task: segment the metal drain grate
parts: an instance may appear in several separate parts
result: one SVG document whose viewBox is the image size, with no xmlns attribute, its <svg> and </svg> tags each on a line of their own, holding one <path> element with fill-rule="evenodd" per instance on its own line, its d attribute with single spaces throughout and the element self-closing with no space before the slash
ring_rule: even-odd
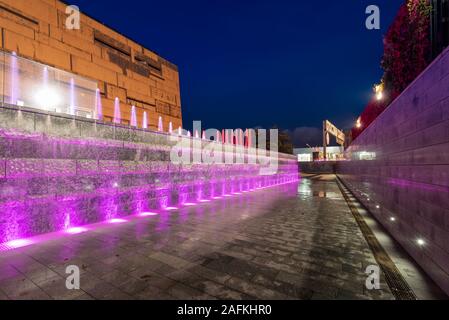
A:
<svg viewBox="0 0 449 320">
<path fill-rule="evenodd" d="M 356 221 L 373 253 L 375 259 L 382 270 L 385 276 L 386 281 L 392 293 L 397 300 L 417 300 L 416 295 L 402 276 L 400 272 L 385 250 L 379 242 L 376 237 L 359 212 L 354 203 L 349 197 L 352 193 L 346 187 L 342 181 L 337 176 L 337 183 Z"/>
</svg>

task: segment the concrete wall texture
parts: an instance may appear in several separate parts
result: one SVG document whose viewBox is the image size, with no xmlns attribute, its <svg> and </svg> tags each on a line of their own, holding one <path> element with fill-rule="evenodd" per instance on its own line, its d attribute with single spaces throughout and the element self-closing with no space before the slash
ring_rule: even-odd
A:
<svg viewBox="0 0 449 320">
<path fill-rule="evenodd" d="M 66 30 L 66 21 L 68 17 L 66 10 L 67 5 L 57 0 L 32 0 L 32 6 L 29 0 L 0 0 L 0 44 L 2 49 L 36 61 L 98 81 L 101 93 L 105 120 L 112 120 L 114 113 L 114 98 L 119 97 L 122 107 L 122 117 L 125 123 L 131 119 L 131 104 L 136 106 L 139 126 L 141 124 L 144 110 L 148 113 L 149 129 L 157 129 L 159 115 L 163 117 L 164 128 L 168 128 L 169 121 L 173 123 L 174 129 L 182 125 L 180 91 L 178 70 L 176 66 L 144 47 L 85 15 L 81 15 L 80 30 Z"/>
<path fill-rule="evenodd" d="M 448 294 L 449 292 L 449 72 L 449 50 L 445 50 L 353 143 L 347 151 L 352 161 L 338 162 L 337 173 L 363 203 L 421 266 Z M 368 154 L 372 160 L 359 161 L 361 153 Z"/>
</svg>

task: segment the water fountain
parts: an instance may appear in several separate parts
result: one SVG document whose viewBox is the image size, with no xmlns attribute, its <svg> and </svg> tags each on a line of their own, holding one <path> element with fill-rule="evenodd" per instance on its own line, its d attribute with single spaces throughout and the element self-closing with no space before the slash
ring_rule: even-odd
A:
<svg viewBox="0 0 449 320">
<path fill-rule="evenodd" d="M 173 125 L 171 121 L 169 124 L 169 133 L 172 134 L 173 132 Z"/>
<path fill-rule="evenodd" d="M 57 131 L 47 136 L 38 136 L 24 132 L 4 135 L 0 131 L 0 143 L 10 146 L 8 159 L 0 159 L 0 164 L 4 169 L 4 189 L 15 191 L 4 193 L 0 199 L 0 243 L 19 240 L 36 235 L 56 231 L 63 231 L 68 234 L 77 233 L 91 223 L 120 219 L 145 212 L 176 211 L 179 205 L 186 203 L 202 203 L 233 192 L 259 185 L 264 187 L 286 181 L 298 181 L 297 159 L 292 156 L 280 160 L 278 173 L 266 178 L 260 174 L 261 165 L 216 166 L 200 163 L 193 168 L 190 164 L 177 166 L 176 172 L 168 170 L 170 155 L 170 143 L 159 135 L 150 131 L 142 132 L 146 141 L 156 141 L 152 144 L 142 143 L 129 143 L 128 139 L 134 139 L 132 134 L 127 135 L 93 136 L 87 139 L 78 135 L 74 129 L 75 134 L 71 136 L 61 135 Z M 114 123 L 121 123 L 119 98 L 116 98 Z M 111 128 L 100 121 L 91 125 L 100 127 Z M 48 121 L 65 117 L 48 114 Z M 133 130 L 126 128 L 114 130 L 120 133 Z M 182 186 L 186 195 L 177 197 Z M 76 162 L 78 155 L 83 155 L 83 161 Z M 78 124 L 79 119 L 73 117 L 72 124 Z M 28 156 L 23 158 L 23 151 L 26 147 Z M 35 130 L 47 131 L 42 125 Z M 252 181 L 252 186 L 246 186 L 247 181 Z M 123 148 L 124 139 L 126 139 L 127 147 Z M 178 127 L 178 133 L 182 134 L 182 128 Z M 216 138 L 221 138 L 218 130 Z M 148 115 L 144 114 L 144 123 Z M 186 134 L 191 138 L 191 131 Z M 82 125 L 89 125 L 89 121 Z"/>
<path fill-rule="evenodd" d="M 43 83 L 43 87 L 47 89 L 48 87 L 48 77 L 49 79 L 48 71 L 48 67 L 44 67 L 43 70 L 43 77 L 42 81 Z"/>
<path fill-rule="evenodd" d="M 137 127 L 137 119 L 136 108 L 137 107 L 133 106 L 131 108 L 131 126 L 133 127 Z"/>
<path fill-rule="evenodd" d="M 158 132 L 163 132 L 163 120 L 161 116 L 159 116 L 158 127 Z"/>
<path fill-rule="evenodd" d="M 120 105 L 120 101 L 118 97 L 115 98 L 114 111 L 114 117 L 113 122 L 116 124 L 120 124 L 121 122 L 121 114 Z"/>
<path fill-rule="evenodd" d="M 16 106 L 18 97 L 19 91 L 19 80 L 18 61 L 16 52 L 13 52 L 11 56 L 11 61 L 10 65 L 11 71 L 11 82 L 10 95 L 10 99 L 9 103 Z"/>
<path fill-rule="evenodd" d="M 95 97 L 96 101 L 95 100 L 96 108 L 96 116 L 97 120 L 103 120 L 103 114 L 102 105 L 101 94 L 100 89 L 97 88 L 96 91 L 96 95 Z"/>
<path fill-rule="evenodd" d="M 76 106 L 75 97 L 75 82 L 73 78 L 71 78 L 70 81 L 70 113 L 71 115 L 75 115 L 75 104 Z"/>
<path fill-rule="evenodd" d="M 248 133 L 247 138 L 247 146 L 248 148 L 252 148 L 252 135 L 250 130 L 247 130 Z"/>
<path fill-rule="evenodd" d="M 144 129 L 148 129 L 148 116 L 146 111 L 143 112 L 142 128 Z"/>
</svg>

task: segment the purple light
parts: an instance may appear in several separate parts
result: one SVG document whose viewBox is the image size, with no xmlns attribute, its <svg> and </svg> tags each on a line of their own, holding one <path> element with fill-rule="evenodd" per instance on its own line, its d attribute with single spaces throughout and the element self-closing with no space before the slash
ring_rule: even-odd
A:
<svg viewBox="0 0 449 320">
<path fill-rule="evenodd" d="M 163 120 L 161 116 L 159 116 L 158 127 L 158 132 L 163 132 L 164 128 L 163 130 Z"/>
<path fill-rule="evenodd" d="M 72 227 L 74 228 L 70 228 L 64 231 L 66 232 L 64 233 L 71 234 L 71 235 L 83 233 L 88 231 L 88 229 L 83 227 Z"/>
<path fill-rule="evenodd" d="M 17 239 L 5 243 L 1 245 L 1 246 L 5 248 L 5 250 L 8 250 L 20 248 L 33 244 L 33 241 L 32 241 L 28 239 Z"/>
<path fill-rule="evenodd" d="M 11 56 L 11 78 L 10 99 L 10 104 L 14 105 L 17 104 L 18 95 L 19 91 L 19 80 L 18 61 L 16 52 L 13 52 Z"/>
<path fill-rule="evenodd" d="M 75 82 L 73 78 L 71 78 L 70 81 L 70 113 L 71 115 L 75 115 L 75 103 L 76 105 L 75 98 Z"/>
<path fill-rule="evenodd" d="M 114 218 L 115 219 L 110 219 L 108 222 L 108 223 L 113 224 L 118 224 L 127 222 L 128 221 L 124 219 Z"/>
<path fill-rule="evenodd" d="M 144 111 L 143 114 L 143 118 L 142 122 L 143 120 L 142 127 L 143 129 L 147 129 L 148 127 L 148 116 L 146 111 Z"/>
<path fill-rule="evenodd" d="M 159 215 L 158 213 L 154 212 L 143 212 L 139 214 L 138 215 L 138 216 L 143 217 L 155 216 Z"/>
<path fill-rule="evenodd" d="M 118 97 L 115 98 L 114 107 L 114 117 L 113 122 L 116 124 L 120 124 L 121 122 L 121 114 L 120 105 L 120 101 Z"/>
<path fill-rule="evenodd" d="M 171 215 L 163 213 L 187 206 L 208 202 L 212 199 L 232 198 L 245 193 L 240 191 L 261 185 L 278 184 L 291 180 L 297 181 L 297 166 L 281 163 L 279 173 L 271 177 L 261 177 L 257 167 L 244 165 L 233 168 L 222 168 L 215 166 L 173 167 L 173 176 L 169 162 L 142 161 L 146 155 L 155 152 L 166 152 L 165 138 L 153 144 L 126 142 L 126 149 L 142 151 L 141 161 L 135 162 L 122 161 L 115 156 L 115 150 L 123 147 L 123 142 L 101 139 L 90 139 L 70 137 L 62 138 L 50 136 L 44 141 L 37 134 L 23 133 L 5 130 L 2 134 L 2 139 L 11 143 L 12 158 L 8 159 L 0 159 L 0 167 L 7 168 L 1 173 L 6 179 L 6 187 L 19 186 L 23 179 L 58 177 L 58 184 L 48 180 L 50 188 L 36 201 L 5 192 L 0 202 L 0 210 L 5 218 L 0 225 L 0 243 L 29 236 L 33 236 L 49 232 L 58 232 L 66 236 L 71 233 L 72 228 L 102 221 L 106 225 L 113 223 L 110 219 L 121 217 L 129 220 L 146 216 L 143 212 L 155 210 L 166 217 Z M 23 159 L 17 156 L 21 154 L 22 142 L 32 141 L 39 152 L 51 155 L 57 150 L 57 158 Z M 77 152 L 88 155 L 86 159 L 78 162 L 71 158 Z M 35 208 L 39 213 L 38 220 L 30 219 L 29 213 Z M 211 174 L 204 179 L 191 179 L 191 177 L 200 177 L 206 171 Z M 72 184 L 74 188 L 59 188 L 64 183 Z M 101 176 L 101 184 L 96 184 L 93 177 Z M 143 134 L 164 137 L 153 133 L 143 132 Z M 21 196 L 23 189 L 17 190 Z M 58 193 L 57 202 L 54 194 Z"/>
<path fill-rule="evenodd" d="M 190 206 L 194 206 L 198 204 L 193 203 L 185 203 L 182 205 L 189 207 Z"/>
<path fill-rule="evenodd" d="M 137 127 L 137 120 L 136 107 L 134 106 L 132 106 L 131 111 L 131 126 L 136 127 Z"/>
</svg>

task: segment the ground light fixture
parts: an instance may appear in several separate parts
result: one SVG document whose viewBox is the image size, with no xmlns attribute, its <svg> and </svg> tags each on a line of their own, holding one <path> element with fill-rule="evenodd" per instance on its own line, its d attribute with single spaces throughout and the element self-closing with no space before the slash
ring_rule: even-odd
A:
<svg viewBox="0 0 449 320">
<path fill-rule="evenodd" d="M 143 212 L 139 214 L 138 215 L 138 216 L 143 217 L 155 216 L 159 214 L 155 212 Z"/>
<path fill-rule="evenodd" d="M 118 218 L 113 218 L 115 219 L 110 219 L 108 222 L 112 224 L 116 224 L 123 223 L 127 222 L 127 220 Z"/>
<path fill-rule="evenodd" d="M 64 231 L 68 234 L 73 234 L 71 235 L 83 233 L 88 231 L 88 229 L 83 227 L 72 227 L 74 228 L 69 228 Z"/>
<path fill-rule="evenodd" d="M 419 237 L 416 241 L 419 246 L 421 247 L 425 246 L 426 243 L 424 239 L 420 238 Z"/>
</svg>

